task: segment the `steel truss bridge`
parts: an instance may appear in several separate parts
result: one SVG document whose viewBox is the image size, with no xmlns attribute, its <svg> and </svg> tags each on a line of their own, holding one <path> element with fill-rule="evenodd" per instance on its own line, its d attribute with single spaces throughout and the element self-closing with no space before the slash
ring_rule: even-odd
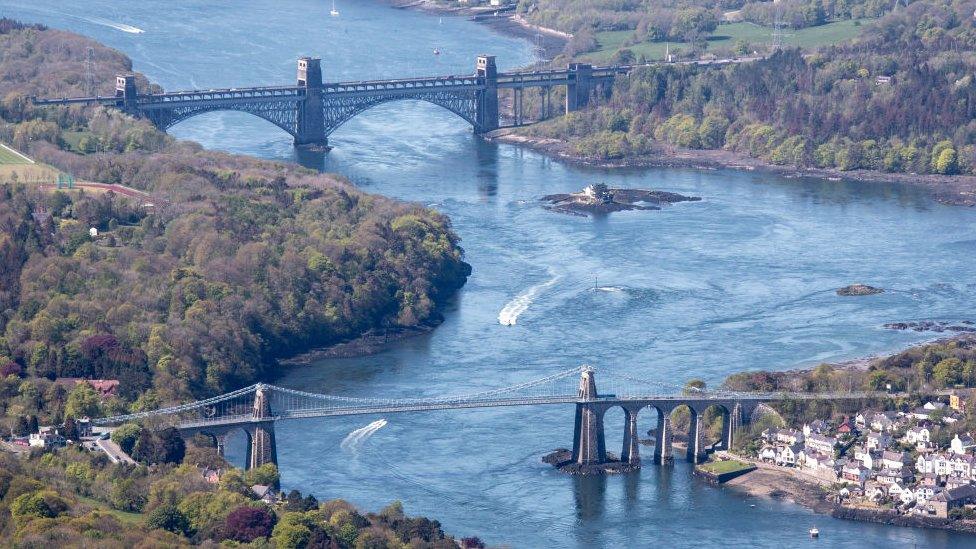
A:
<svg viewBox="0 0 976 549">
<path fill-rule="evenodd" d="M 475 74 L 328 83 L 323 81 L 320 58 L 301 57 L 298 61 L 297 85 L 179 91 L 160 93 L 142 93 L 137 90 L 135 75 L 129 74 L 117 75 L 115 96 L 31 99 L 37 106 L 96 104 L 116 107 L 132 115 L 146 118 L 163 131 L 186 119 L 209 112 L 228 110 L 245 112 L 266 120 L 293 136 L 296 145 L 327 146 L 329 136 L 348 120 L 375 106 L 392 101 L 409 100 L 425 101 L 443 107 L 471 124 L 476 133 L 485 133 L 502 127 L 499 108 L 499 90 L 512 90 L 512 126 L 525 124 L 524 93 L 526 89 L 537 88 L 540 98 L 539 120 L 553 115 L 551 92 L 556 87 L 565 87 L 565 113 L 584 108 L 595 95 L 608 94 L 614 79 L 639 68 L 663 64 L 655 63 L 598 67 L 581 63 L 571 63 L 564 69 L 505 72 L 497 72 L 494 56 L 482 55 L 477 57 Z M 757 57 L 708 61 L 683 62 L 678 64 L 718 65 L 754 61 Z"/>
<path fill-rule="evenodd" d="M 658 418 L 654 459 L 658 464 L 672 461 L 670 415 L 679 406 L 687 406 L 691 414 L 688 459 L 697 462 L 705 457 L 707 450 L 701 437 L 701 417 L 710 407 L 717 407 L 723 418 L 723 436 L 718 446 L 731 447 L 737 428 L 751 420 L 758 410 L 770 410 L 764 403 L 784 399 L 858 399 L 876 397 L 876 393 L 810 394 L 794 393 L 746 393 L 718 390 L 689 391 L 684 387 L 611 373 L 605 380 L 608 393 L 597 393 L 594 368 L 582 366 L 537 379 L 505 387 L 458 395 L 417 398 L 362 398 L 309 392 L 260 383 L 207 399 L 156 410 L 96 419 L 93 424 L 107 426 L 137 421 L 146 421 L 156 426 L 168 425 L 176 427 L 185 435 L 202 434 L 213 437 L 222 453 L 225 437 L 233 431 L 244 431 L 249 441 L 247 467 L 277 462 L 274 422 L 293 419 L 359 415 L 382 415 L 411 412 L 523 406 L 575 405 L 576 415 L 573 459 L 581 464 L 605 463 L 610 460 L 604 446 L 603 417 L 608 410 L 620 406 L 626 415 L 625 440 L 620 460 L 639 464 L 637 416 L 644 408 L 655 408 Z"/>
</svg>

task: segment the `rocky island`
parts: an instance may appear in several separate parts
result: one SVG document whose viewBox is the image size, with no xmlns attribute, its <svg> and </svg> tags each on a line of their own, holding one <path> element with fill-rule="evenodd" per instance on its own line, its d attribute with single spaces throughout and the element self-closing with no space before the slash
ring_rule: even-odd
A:
<svg viewBox="0 0 976 549">
<path fill-rule="evenodd" d="M 662 205 L 687 201 L 700 201 L 701 197 L 691 197 L 664 191 L 610 188 L 604 184 L 595 184 L 585 187 L 581 192 L 564 194 L 556 194 L 544 196 L 542 200 L 548 202 L 547 208 L 559 212 L 579 215 L 594 214 L 602 214 L 619 211 L 632 210 L 660 210 Z"/>
<path fill-rule="evenodd" d="M 884 292 L 883 288 L 878 288 L 863 284 L 853 284 L 836 290 L 837 295 L 842 296 L 862 296 L 879 294 Z"/>
<path fill-rule="evenodd" d="M 592 475 L 626 473 L 639 469 L 640 465 L 621 461 L 614 455 L 608 452 L 606 462 L 583 465 L 573 460 L 573 452 L 565 448 L 559 448 L 541 458 L 543 462 L 549 464 L 563 472 L 572 475 Z"/>
</svg>

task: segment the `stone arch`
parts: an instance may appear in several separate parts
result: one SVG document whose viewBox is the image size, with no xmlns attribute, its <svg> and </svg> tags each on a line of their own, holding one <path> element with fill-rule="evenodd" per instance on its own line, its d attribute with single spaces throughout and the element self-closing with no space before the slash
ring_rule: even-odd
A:
<svg viewBox="0 0 976 549">
<path fill-rule="evenodd" d="M 698 435 L 701 439 L 701 443 L 705 453 L 709 453 L 716 449 L 728 450 L 731 442 L 732 418 L 732 410 L 725 403 L 715 402 L 704 402 L 694 406 L 700 422 Z"/>
<path fill-rule="evenodd" d="M 614 404 L 603 407 L 602 406 L 598 416 L 604 435 L 604 444 L 608 454 L 608 460 L 612 454 L 614 458 L 622 459 L 627 441 L 627 430 L 628 410 L 623 404 L 615 403 Z"/>
</svg>

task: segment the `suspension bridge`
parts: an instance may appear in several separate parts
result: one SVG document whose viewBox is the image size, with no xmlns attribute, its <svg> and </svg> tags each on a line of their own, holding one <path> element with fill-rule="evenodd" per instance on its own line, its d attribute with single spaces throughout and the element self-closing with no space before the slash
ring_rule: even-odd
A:
<svg viewBox="0 0 976 549">
<path fill-rule="evenodd" d="M 32 98 L 32 104 L 39 106 L 98 104 L 114 107 L 134 116 L 146 118 L 163 131 L 189 118 L 213 111 L 240 111 L 265 119 L 291 135 L 296 145 L 328 146 L 328 136 L 350 119 L 375 106 L 392 101 L 409 100 L 425 101 L 443 107 L 471 124 L 475 133 L 483 134 L 503 127 L 499 107 L 499 90 L 511 90 L 511 126 L 523 125 L 526 121 L 524 94 L 527 89 L 536 89 L 539 95 L 538 120 L 549 118 L 555 111 L 552 102 L 553 88 L 565 89 L 564 112 L 572 112 L 586 107 L 594 97 L 607 96 L 616 77 L 627 74 L 638 68 L 665 64 L 653 63 L 599 67 L 584 63 L 570 63 L 563 69 L 498 72 L 494 55 L 477 56 L 474 74 L 420 77 L 362 81 L 324 82 L 320 58 L 304 57 L 298 59 L 297 85 L 249 87 L 146 93 L 137 90 L 135 74 L 117 75 L 115 95 L 68 98 Z M 718 65 L 755 61 L 760 57 L 677 62 L 672 64 Z"/>
<path fill-rule="evenodd" d="M 607 376 L 608 393 L 597 393 L 595 369 L 581 366 L 545 377 L 506 387 L 459 395 L 396 399 L 362 398 L 308 392 L 261 383 L 207 399 L 151 411 L 94 419 L 96 425 L 111 426 L 129 422 L 150 421 L 154 424 L 175 426 L 185 437 L 201 434 L 213 438 L 222 456 L 227 435 L 241 430 L 248 438 L 246 468 L 252 468 L 268 463 L 278 463 L 274 428 L 275 422 L 296 419 L 359 415 L 386 415 L 400 413 L 481 408 L 575 405 L 573 460 L 582 465 L 605 463 L 609 461 L 604 437 L 604 417 L 608 410 L 620 406 L 625 413 L 624 440 L 619 459 L 633 465 L 640 463 L 637 417 L 644 408 L 653 408 L 657 411 L 658 422 L 655 436 L 654 463 L 663 464 L 673 462 L 671 415 L 681 405 L 690 410 L 687 459 L 697 463 L 708 457 L 703 438 L 702 417 L 708 408 L 717 407 L 723 420 L 722 438 L 714 447 L 730 449 L 740 428 L 751 421 L 757 409 L 767 402 L 784 398 L 803 399 L 849 399 L 876 396 L 870 393 L 816 394 L 788 393 L 746 393 L 717 390 L 695 390 L 618 374 Z"/>
</svg>

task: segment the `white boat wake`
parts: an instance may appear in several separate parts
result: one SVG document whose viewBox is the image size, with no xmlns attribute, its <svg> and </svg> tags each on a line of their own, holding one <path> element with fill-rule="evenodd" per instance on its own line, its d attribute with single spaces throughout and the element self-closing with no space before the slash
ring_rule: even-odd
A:
<svg viewBox="0 0 976 549">
<path fill-rule="evenodd" d="M 120 31 L 132 34 L 141 34 L 145 32 L 143 29 L 122 23 L 118 23 L 108 20 L 96 17 L 78 17 L 78 18 L 91 23 L 113 28 Z"/>
<path fill-rule="evenodd" d="M 615 286 L 598 286 L 593 289 L 597 291 L 610 292 L 619 292 L 623 291 L 623 288 Z"/>
<path fill-rule="evenodd" d="M 350 432 L 340 444 L 341 450 L 355 450 L 363 442 L 388 423 L 386 419 L 380 419 L 365 426 Z"/>
<path fill-rule="evenodd" d="M 543 283 L 531 287 L 507 303 L 498 314 L 498 322 L 503 325 L 514 326 L 519 316 L 528 309 L 538 295 L 546 289 L 554 285 L 560 278 L 557 276 Z"/>
</svg>

